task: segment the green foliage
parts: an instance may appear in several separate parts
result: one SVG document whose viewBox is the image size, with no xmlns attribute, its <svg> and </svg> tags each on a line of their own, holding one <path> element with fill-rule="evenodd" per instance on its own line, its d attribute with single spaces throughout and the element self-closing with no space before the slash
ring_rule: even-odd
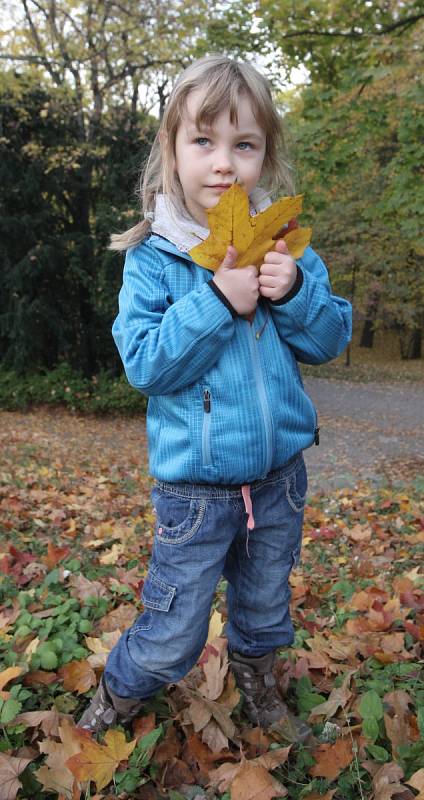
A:
<svg viewBox="0 0 424 800">
<path fill-rule="evenodd" d="M 98 414 L 115 413 L 132 414 L 143 413 L 146 409 L 146 398 L 129 386 L 125 376 L 115 377 L 109 373 L 102 372 L 90 379 L 84 377 L 81 373 L 71 369 L 68 364 L 62 364 L 49 372 L 40 372 L 24 375 L 20 375 L 10 370 L 0 370 L 0 408 L 11 410 L 25 409 L 38 405 L 55 406 L 62 405 L 70 409 Z"/>
<path fill-rule="evenodd" d="M 37 366 L 51 369 L 64 359 L 88 376 L 104 368 L 118 369 L 118 358 L 110 331 L 117 309 L 117 297 L 122 275 L 122 258 L 107 251 L 111 231 L 128 228 L 136 219 L 136 213 L 129 216 L 127 211 L 141 162 L 147 153 L 155 128 L 155 122 L 140 114 L 132 126 L 128 126 L 128 108 L 119 105 L 106 114 L 95 141 L 89 144 L 81 140 L 78 105 L 75 97 L 65 85 L 58 89 L 46 88 L 22 75 L 0 88 L 0 115 L 2 135 L 0 139 L 0 352 L 4 364 L 22 373 Z"/>
</svg>

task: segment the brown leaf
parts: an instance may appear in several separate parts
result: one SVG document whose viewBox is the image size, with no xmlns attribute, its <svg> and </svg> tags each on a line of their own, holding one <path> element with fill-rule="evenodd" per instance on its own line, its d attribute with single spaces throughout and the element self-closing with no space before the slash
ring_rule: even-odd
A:
<svg viewBox="0 0 424 800">
<path fill-rule="evenodd" d="M 23 679 L 23 684 L 26 686 L 49 685 L 52 683 L 57 682 L 58 678 L 56 672 L 49 672 L 42 670 L 33 670 L 25 675 Z"/>
<path fill-rule="evenodd" d="M 59 727 L 66 719 L 69 723 L 72 718 L 59 713 L 54 707 L 51 710 L 24 712 L 18 715 L 14 720 L 14 724 L 23 724 L 30 728 L 39 726 L 46 737 L 52 736 L 55 737 L 59 737 Z"/>
<path fill-rule="evenodd" d="M 227 748 L 228 748 L 228 739 L 214 719 L 211 719 L 203 729 L 202 732 L 202 741 L 209 747 L 212 752 L 218 752 Z"/>
<path fill-rule="evenodd" d="M 14 800 L 18 792 L 22 787 L 18 777 L 23 771 L 32 759 L 16 758 L 4 753 L 0 753 L 0 800 Z"/>
<path fill-rule="evenodd" d="M 49 541 L 47 551 L 47 555 L 44 560 L 50 570 L 54 568 L 57 564 L 60 561 L 67 557 L 70 553 L 70 549 L 68 546 L 56 547 Z"/>
<path fill-rule="evenodd" d="M 254 728 L 245 728 L 241 730 L 240 735 L 241 739 L 249 744 L 254 748 L 260 751 L 267 751 L 269 747 L 272 740 L 259 726 Z"/>
<path fill-rule="evenodd" d="M 335 715 L 339 708 L 344 708 L 351 698 L 352 694 L 348 687 L 351 677 L 357 670 L 352 670 L 347 673 L 345 678 L 341 687 L 332 689 L 331 693 L 327 700 L 323 703 L 314 707 L 310 712 L 309 719 L 324 716 L 326 719 Z"/>
<path fill-rule="evenodd" d="M 382 766 L 375 775 L 373 780 L 374 800 L 391 800 L 392 797 L 397 794 L 404 791 L 406 787 L 401 785 L 399 782 L 403 777 L 403 771 L 399 765 L 394 762 L 390 762 Z"/>
<path fill-rule="evenodd" d="M 222 693 L 218 698 L 219 704 L 225 706 L 231 713 L 240 701 L 240 693 L 236 685 L 234 674 L 228 671 L 226 683 L 224 689 Z"/>
<path fill-rule="evenodd" d="M 195 732 L 197 733 L 205 727 L 211 718 L 212 714 L 211 710 L 206 705 L 201 698 L 193 697 L 187 710 L 187 713 L 193 723 Z"/>
<path fill-rule="evenodd" d="M 409 785 L 420 792 L 424 790 L 424 768 L 421 768 L 412 775 L 406 782 Z"/>
<path fill-rule="evenodd" d="M 71 721 L 64 720 L 59 727 L 60 742 L 49 739 L 42 741 L 39 745 L 41 752 L 47 754 L 46 762 L 35 772 L 36 777 L 46 791 L 53 791 L 69 800 L 73 800 L 75 778 L 66 765 L 67 760 L 73 755 L 80 751 L 80 743 L 81 737 L 90 738 L 88 732 L 79 731 Z"/>
<path fill-rule="evenodd" d="M 104 632 L 112 632 L 118 629 L 123 631 L 132 625 L 139 613 L 134 606 L 126 603 L 122 603 L 115 609 L 103 617 L 100 623 L 100 629 Z"/>
<path fill-rule="evenodd" d="M 154 712 L 152 712 L 147 715 L 135 719 L 132 725 L 133 732 L 137 739 L 137 741 L 141 738 L 145 736 L 153 730 L 156 726 L 156 716 Z"/>
<path fill-rule="evenodd" d="M 168 788 L 176 788 L 181 786 L 181 784 L 195 784 L 195 779 L 190 769 L 186 763 L 180 759 L 174 758 L 166 769 L 163 779 L 163 784 Z"/>
<path fill-rule="evenodd" d="M 308 770 L 313 777 L 324 777 L 332 780 L 339 776 L 343 769 L 349 765 L 353 759 L 352 745 L 350 739 L 339 739 L 333 744 L 322 744 L 311 753 L 317 762 Z"/>
<path fill-rule="evenodd" d="M 332 789 L 327 792 L 323 795 L 321 795 L 317 792 L 313 792 L 304 796 L 304 800 L 332 800 L 334 794 L 336 793 L 337 789 Z"/>
<path fill-rule="evenodd" d="M 213 645 L 214 648 L 218 643 L 224 643 L 225 647 L 221 646 L 216 652 L 210 649 L 206 660 L 202 662 L 203 670 L 206 679 L 206 683 L 199 687 L 199 691 L 211 700 L 217 700 L 223 692 L 225 677 L 228 671 L 228 660 L 226 646 L 226 640 L 216 639 Z"/>
<path fill-rule="evenodd" d="M 271 800 L 275 797 L 282 797 L 287 795 L 287 791 L 284 786 L 274 779 L 264 767 L 250 762 L 246 762 L 240 766 L 231 786 L 231 800 Z"/>
<path fill-rule="evenodd" d="M 216 786 L 220 792 L 224 792 L 228 789 L 237 773 L 240 768 L 240 764 L 225 762 L 210 773 L 210 785 L 215 787 Z"/>
<path fill-rule="evenodd" d="M 87 660 L 80 661 L 74 661 L 70 662 L 59 669 L 58 674 L 63 681 L 63 686 L 66 691 L 77 691 L 78 695 L 86 692 L 92 687 L 97 685 L 97 681 L 95 673 Z"/>
<path fill-rule="evenodd" d="M 289 746 L 272 750 L 265 754 L 258 756 L 252 763 L 262 766 L 269 770 L 273 770 L 275 769 L 287 761 L 292 745 Z"/>
<path fill-rule="evenodd" d="M 153 757 L 153 761 L 161 766 L 172 761 L 174 759 L 179 757 L 181 749 L 181 744 L 177 736 L 175 727 L 172 724 L 167 731 L 165 739 L 156 746 Z"/>
<path fill-rule="evenodd" d="M 73 575 L 69 578 L 69 585 L 72 587 L 70 591 L 71 596 L 76 599 L 84 601 L 89 597 L 93 597 L 97 598 L 104 597 L 107 593 L 107 591 L 103 584 L 98 581 L 90 581 L 81 574 Z"/>
</svg>

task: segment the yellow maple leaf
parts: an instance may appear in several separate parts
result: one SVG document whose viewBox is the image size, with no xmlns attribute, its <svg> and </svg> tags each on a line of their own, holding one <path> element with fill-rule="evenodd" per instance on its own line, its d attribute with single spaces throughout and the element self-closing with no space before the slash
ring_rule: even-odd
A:
<svg viewBox="0 0 424 800">
<path fill-rule="evenodd" d="M 251 217 L 249 211 L 249 196 L 239 184 L 234 184 L 222 194 L 217 205 L 207 211 L 210 234 L 206 240 L 188 252 L 197 264 L 205 268 L 216 271 L 225 257 L 228 246 L 233 245 L 239 254 L 235 266 L 240 268 L 251 264 L 260 267 L 265 254 L 275 248 L 276 240 L 284 238 L 292 258 L 300 258 L 310 241 L 312 229 L 296 227 L 289 225 L 302 210 L 302 195 L 281 198 L 261 212 Z M 286 224 L 288 229 L 283 229 Z"/>
<path fill-rule="evenodd" d="M 95 781 L 98 792 L 110 783 L 120 762 L 128 759 L 136 745 L 137 739 L 127 743 L 124 733 L 114 730 L 108 730 L 105 736 L 105 745 L 99 744 L 93 740 L 81 741 L 81 751 L 67 760 L 66 765 L 79 781 Z"/>
</svg>

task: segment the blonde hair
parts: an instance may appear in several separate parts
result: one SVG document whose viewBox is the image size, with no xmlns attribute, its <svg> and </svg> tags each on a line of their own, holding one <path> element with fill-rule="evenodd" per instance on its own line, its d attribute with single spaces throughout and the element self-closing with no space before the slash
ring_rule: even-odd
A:
<svg viewBox="0 0 424 800">
<path fill-rule="evenodd" d="M 294 194 L 292 169 L 287 159 L 281 119 L 274 106 L 268 81 L 249 63 L 236 61 L 224 56 L 214 55 L 199 59 L 184 70 L 174 85 L 148 159 L 140 180 L 139 194 L 143 219 L 125 233 L 112 235 L 110 249 L 122 251 L 138 244 L 149 234 L 154 213 L 157 194 L 162 193 L 171 197 L 177 208 L 184 209 L 184 199 L 181 185 L 174 167 L 176 137 L 180 122 L 185 112 L 189 93 L 197 89 L 205 89 L 204 96 L 197 113 L 196 126 L 210 126 L 225 108 L 229 110 L 231 124 L 238 123 L 238 100 L 241 93 L 249 98 L 255 118 L 266 134 L 266 148 L 261 178 L 261 183 L 271 193 L 282 188 L 285 194 Z"/>
</svg>

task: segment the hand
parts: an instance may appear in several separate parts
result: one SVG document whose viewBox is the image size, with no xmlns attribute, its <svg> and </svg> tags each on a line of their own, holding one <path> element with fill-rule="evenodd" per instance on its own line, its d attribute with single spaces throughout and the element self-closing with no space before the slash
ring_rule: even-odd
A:
<svg viewBox="0 0 424 800">
<path fill-rule="evenodd" d="M 213 281 L 215 284 L 225 296 L 239 315 L 250 315 L 256 308 L 259 295 L 259 287 L 258 272 L 256 268 L 252 265 L 241 268 L 236 268 L 235 265 L 237 258 L 237 249 L 229 245 L 225 258 L 215 274 Z"/>
<path fill-rule="evenodd" d="M 279 300 L 287 294 L 295 283 L 297 271 L 296 263 L 290 255 L 285 241 L 281 239 L 277 241 L 274 251 L 266 253 L 263 264 L 261 265 L 259 275 L 259 289 L 261 296 L 266 298 L 274 302 Z"/>
</svg>

